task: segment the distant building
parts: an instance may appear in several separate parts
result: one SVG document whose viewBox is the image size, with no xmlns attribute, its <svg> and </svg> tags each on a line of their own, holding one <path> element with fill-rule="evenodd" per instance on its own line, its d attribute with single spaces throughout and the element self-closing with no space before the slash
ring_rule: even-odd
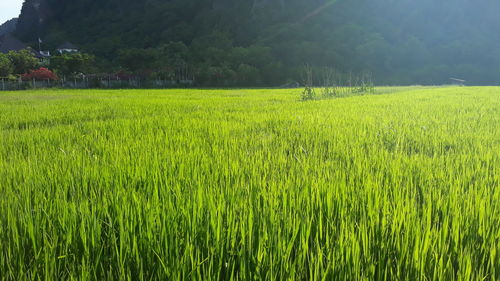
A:
<svg viewBox="0 0 500 281">
<path fill-rule="evenodd" d="M 19 40 L 13 36 L 9 34 L 5 34 L 0 36 L 0 52 L 3 53 L 7 53 L 11 51 L 18 51 L 26 49 L 28 49 L 28 46 L 23 43 Z"/>
<path fill-rule="evenodd" d="M 39 51 L 39 55 L 43 57 L 51 57 L 50 51 Z"/>
<path fill-rule="evenodd" d="M 34 55 L 40 60 L 40 61 L 43 66 L 48 66 L 50 65 L 50 61 L 51 57 L 50 51 L 40 51 Z"/>
<path fill-rule="evenodd" d="M 73 44 L 69 42 L 66 42 L 64 43 L 58 47 L 57 47 L 56 51 L 60 54 L 74 53 L 78 53 L 79 51 L 79 49 Z"/>
</svg>

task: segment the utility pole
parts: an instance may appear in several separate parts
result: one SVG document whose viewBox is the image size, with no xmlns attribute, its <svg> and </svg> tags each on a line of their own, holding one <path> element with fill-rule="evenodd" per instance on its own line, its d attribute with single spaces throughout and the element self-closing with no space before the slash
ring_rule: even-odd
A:
<svg viewBox="0 0 500 281">
<path fill-rule="evenodd" d="M 39 52 L 40 55 L 42 50 L 41 49 L 42 39 L 41 41 L 40 37 L 38 37 Z"/>
</svg>

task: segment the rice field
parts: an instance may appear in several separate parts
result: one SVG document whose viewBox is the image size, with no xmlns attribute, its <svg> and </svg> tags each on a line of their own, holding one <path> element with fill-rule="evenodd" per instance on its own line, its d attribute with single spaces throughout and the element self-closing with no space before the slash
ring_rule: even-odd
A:
<svg viewBox="0 0 500 281">
<path fill-rule="evenodd" d="M 47 90 L 0 93 L 0 280 L 331 280 L 500 280 L 500 87 L 451 87 L 382 89 L 381 94 L 304 102 L 300 101 L 300 90 Z"/>
</svg>

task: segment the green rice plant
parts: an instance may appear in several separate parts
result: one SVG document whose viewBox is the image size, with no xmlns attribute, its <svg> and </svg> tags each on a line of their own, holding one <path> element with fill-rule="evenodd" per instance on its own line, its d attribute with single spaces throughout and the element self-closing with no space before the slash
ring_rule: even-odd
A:
<svg viewBox="0 0 500 281">
<path fill-rule="evenodd" d="M 375 280 L 500 280 L 500 87 L 487 87 L 409 88 L 376 88 L 376 94 L 303 102 L 296 99 L 302 90 L 49 90 L 0 93 L 0 280 Z"/>
</svg>

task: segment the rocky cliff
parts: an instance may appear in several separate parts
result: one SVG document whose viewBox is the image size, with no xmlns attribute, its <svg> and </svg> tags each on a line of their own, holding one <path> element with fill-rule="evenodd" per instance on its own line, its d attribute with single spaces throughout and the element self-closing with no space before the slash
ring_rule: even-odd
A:
<svg viewBox="0 0 500 281">
<path fill-rule="evenodd" d="M 104 2 L 99 0 L 74 0 L 70 1 L 56 0 L 25 0 L 19 20 L 17 31 L 17 35 L 27 41 L 33 41 L 39 36 L 45 36 L 56 29 L 60 36 L 74 36 L 76 40 L 81 39 L 81 31 L 92 32 L 92 26 L 103 26 L 106 31 L 113 31 L 108 27 L 121 25 L 131 29 L 141 28 L 145 26 L 152 27 L 160 27 L 164 30 L 180 24 L 191 24 L 195 21 L 212 17 L 223 23 L 229 18 L 236 18 L 236 23 L 247 23 L 253 19 L 262 24 L 262 19 L 278 21 L 284 19 L 283 12 L 288 9 L 288 17 L 294 12 L 303 13 L 328 0 L 166 0 L 148 0 L 144 1 L 126 0 L 108 0 Z M 224 10 L 225 14 L 219 12 Z"/>
<path fill-rule="evenodd" d="M 18 19 L 16 18 L 15 18 L 6 22 L 1 25 L 0 26 L 0 36 L 9 33 L 11 33 L 15 31 Z"/>
<path fill-rule="evenodd" d="M 47 0 L 26 0 L 23 5 L 19 18 L 17 26 L 17 33 L 22 37 L 24 37 L 24 39 L 33 40 L 33 38 L 29 38 L 29 36 L 41 34 L 43 32 L 46 25 L 51 19 L 54 15 L 53 10 L 50 4 Z"/>
</svg>

